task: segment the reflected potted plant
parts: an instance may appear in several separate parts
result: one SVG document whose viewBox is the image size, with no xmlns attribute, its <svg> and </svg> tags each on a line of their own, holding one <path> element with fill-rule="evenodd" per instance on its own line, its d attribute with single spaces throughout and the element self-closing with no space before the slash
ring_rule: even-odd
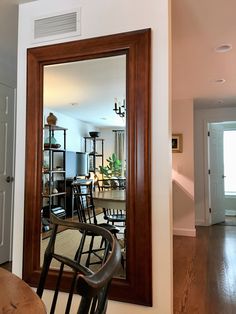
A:
<svg viewBox="0 0 236 314">
<path fill-rule="evenodd" d="M 106 166 L 99 166 L 99 171 L 105 178 L 109 179 L 113 178 L 117 178 L 117 177 L 121 176 L 122 168 L 122 164 L 120 160 L 117 157 L 115 153 L 113 153 L 107 160 L 106 158 L 107 164 Z"/>
</svg>

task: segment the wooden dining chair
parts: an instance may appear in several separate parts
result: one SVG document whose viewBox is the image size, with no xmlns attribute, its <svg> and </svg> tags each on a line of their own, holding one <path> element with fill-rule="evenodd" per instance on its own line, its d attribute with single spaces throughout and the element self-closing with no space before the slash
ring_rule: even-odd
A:
<svg viewBox="0 0 236 314">
<path fill-rule="evenodd" d="M 50 311 L 51 314 L 56 313 L 56 307 L 58 296 L 60 289 L 61 280 L 63 280 L 64 268 L 65 266 L 70 268 L 73 274 L 71 280 L 69 293 L 65 311 L 66 314 L 70 313 L 71 304 L 74 293 L 78 293 L 81 297 L 80 303 L 78 306 L 78 314 L 106 314 L 108 290 L 113 276 L 120 262 L 121 256 L 121 251 L 117 240 L 109 231 L 94 224 L 64 221 L 51 214 L 51 221 L 53 226 L 51 236 L 45 252 L 43 266 L 37 290 L 37 294 L 42 297 L 48 272 L 49 272 L 51 263 L 53 259 L 60 263 L 60 269 L 58 272 L 58 276 Z M 55 252 L 57 234 L 59 225 L 70 229 L 79 231 L 85 238 L 89 234 L 93 234 L 102 238 L 106 244 L 106 252 L 104 252 L 102 265 L 94 271 L 79 262 L 79 257 L 76 253 L 74 259 Z"/>
<path fill-rule="evenodd" d="M 122 177 L 117 177 L 119 178 L 115 178 L 99 179 L 96 181 L 99 191 L 101 191 L 113 189 L 125 190 L 126 188 L 126 178 Z"/>
<path fill-rule="evenodd" d="M 83 223 L 97 225 L 106 229 L 115 235 L 119 233 L 120 229 L 113 225 L 109 224 L 105 222 L 98 222 L 95 208 L 93 200 L 93 188 L 92 181 L 88 180 L 82 183 L 80 182 L 73 183 L 72 186 L 74 198 L 74 207 L 77 212 L 79 221 Z M 78 256 L 82 257 L 82 255 L 87 255 L 86 265 L 87 267 L 93 264 L 97 264 L 102 262 L 102 259 L 100 257 L 101 251 L 105 250 L 105 242 L 102 241 L 99 247 L 94 245 L 96 234 L 92 232 L 86 234 L 86 237 L 90 236 L 90 241 L 88 250 L 85 246 L 85 237 L 81 240 L 80 246 L 78 250 Z M 96 259 L 91 260 L 92 255 L 96 257 Z"/>
</svg>

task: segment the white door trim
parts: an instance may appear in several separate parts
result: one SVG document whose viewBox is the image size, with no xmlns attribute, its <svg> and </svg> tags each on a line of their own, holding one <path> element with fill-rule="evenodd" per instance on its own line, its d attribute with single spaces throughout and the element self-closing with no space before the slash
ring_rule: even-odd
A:
<svg viewBox="0 0 236 314">
<path fill-rule="evenodd" d="M 12 175 L 14 179 L 15 177 L 15 160 L 16 142 L 16 104 L 17 90 L 18 89 L 14 88 L 14 118 L 13 129 L 14 127 L 13 134 L 13 158 L 12 171 Z M 11 262 L 12 260 L 13 242 L 13 227 L 14 219 L 13 221 L 14 215 L 14 194 L 15 188 L 14 186 L 15 182 L 14 180 L 12 187 L 12 191 L 11 208 L 11 223 L 10 242 L 10 256 L 9 258 Z"/>
<path fill-rule="evenodd" d="M 194 164 L 195 180 L 194 184 L 195 202 L 195 209 L 196 225 L 207 226 L 211 225 L 211 216 L 209 212 L 209 208 L 208 169 L 208 123 L 220 122 L 229 121 L 236 121 L 236 107 L 222 108 L 204 108 L 206 109 L 196 107 L 195 105 L 194 110 Z"/>
</svg>

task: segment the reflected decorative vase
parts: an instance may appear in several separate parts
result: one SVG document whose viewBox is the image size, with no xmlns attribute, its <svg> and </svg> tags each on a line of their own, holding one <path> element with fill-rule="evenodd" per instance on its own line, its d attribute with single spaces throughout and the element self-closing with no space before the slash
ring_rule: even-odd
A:
<svg viewBox="0 0 236 314">
<path fill-rule="evenodd" d="M 49 113 L 49 117 L 48 115 L 47 120 L 48 125 L 56 125 L 57 119 L 57 118 L 53 113 Z"/>
</svg>

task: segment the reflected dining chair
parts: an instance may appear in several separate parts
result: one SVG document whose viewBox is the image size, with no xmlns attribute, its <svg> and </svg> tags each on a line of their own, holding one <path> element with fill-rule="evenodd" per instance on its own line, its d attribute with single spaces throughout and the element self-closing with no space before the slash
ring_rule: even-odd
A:
<svg viewBox="0 0 236 314">
<path fill-rule="evenodd" d="M 56 313 L 56 307 L 58 296 L 60 289 L 61 280 L 63 280 L 64 269 L 65 266 L 71 269 L 72 273 L 68 298 L 65 310 L 65 314 L 70 314 L 71 304 L 74 293 L 78 293 L 81 297 L 80 303 L 78 307 L 78 314 L 106 314 L 107 304 L 108 290 L 113 276 L 120 262 L 121 256 L 121 251 L 117 240 L 109 231 L 94 224 L 64 221 L 51 214 L 51 220 L 53 228 L 49 242 L 45 252 L 43 266 L 37 290 L 37 294 L 42 297 L 48 272 L 49 272 L 51 263 L 53 259 L 57 260 L 60 264 L 60 270 L 58 270 L 58 276 L 50 311 L 51 314 Z M 86 236 L 91 233 L 100 237 L 106 242 L 106 252 L 104 252 L 102 264 L 96 271 L 94 271 L 80 263 L 78 254 L 75 254 L 75 258 L 73 259 L 55 252 L 55 244 L 57 236 L 58 226 L 62 226 L 79 232 Z M 67 275 L 66 279 L 65 280 L 69 280 Z"/>
<path fill-rule="evenodd" d="M 126 216 L 126 211 L 124 210 L 113 208 L 103 208 L 104 218 L 107 222 L 117 226 L 117 227 L 121 227 L 121 223 L 123 228 L 124 226 L 125 228 Z M 124 178 L 119 178 L 115 179 L 101 179 L 97 181 L 97 183 L 99 191 L 118 190 L 125 190 L 126 188 L 126 179 Z"/>
<path fill-rule="evenodd" d="M 76 209 L 78 216 L 80 222 L 99 226 L 104 228 L 111 232 L 114 236 L 121 230 L 117 227 L 106 223 L 98 223 L 97 218 L 96 212 L 93 200 L 93 185 L 91 180 L 87 180 L 83 183 L 79 182 L 72 183 L 72 186 L 74 198 L 74 208 Z M 102 240 L 100 244 L 101 245 L 95 244 L 96 233 L 91 232 L 86 234 L 82 239 L 78 251 L 78 255 L 80 258 L 84 255 L 87 255 L 86 265 L 87 267 L 93 264 L 99 264 L 102 260 L 100 256 L 102 251 L 106 249 L 105 244 Z M 90 241 L 88 250 L 85 245 L 85 240 L 90 236 Z M 92 255 L 96 257 L 96 260 L 91 260 Z"/>
</svg>

